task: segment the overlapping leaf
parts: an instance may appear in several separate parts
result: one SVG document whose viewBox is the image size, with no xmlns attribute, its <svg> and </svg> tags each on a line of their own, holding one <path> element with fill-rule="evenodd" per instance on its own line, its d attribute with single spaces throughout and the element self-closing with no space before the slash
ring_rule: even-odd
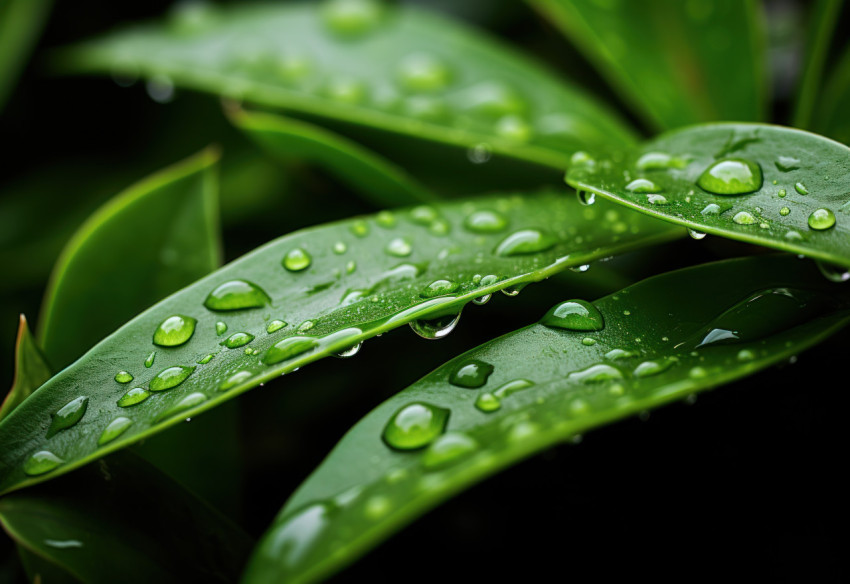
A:
<svg viewBox="0 0 850 584">
<path fill-rule="evenodd" d="M 24 315 L 20 315 L 19 326 L 15 350 L 15 376 L 12 388 L 0 405 L 0 421 L 6 416 L 52 375 L 41 351 L 32 335 Z"/>
<path fill-rule="evenodd" d="M 809 129 L 822 83 L 823 72 L 827 59 L 831 39 L 838 21 L 843 0 L 817 0 L 810 4 L 805 48 L 804 52 L 805 64 L 799 82 L 793 120 L 793 126 L 800 128 Z M 831 135 L 827 128 L 826 135 Z"/>
<path fill-rule="evenodd" d="M 598 426 L 751 374 L 815 344 L 850 321 L 850 289 L 823 279 L 813 265 L 790 256 L 767 256 L 707 264 L 655 277 L 589 304 L 572 300 L 558 305 L 538 323 L 500 337 L 457 357 L 377 407 L 346 434 L 334 450 L 288 502 L 257 548 L 244 578 L 247 583 L 271 581 L 310 582 L 321 580 L 445 499 L 522 458 Z"/>
<path fill-rule="evenodd" d="M 51 0 L 0 0 L 0 109 L 1 111 L 33 46 L 47 18 L 51 4 Z"/>
</svg>

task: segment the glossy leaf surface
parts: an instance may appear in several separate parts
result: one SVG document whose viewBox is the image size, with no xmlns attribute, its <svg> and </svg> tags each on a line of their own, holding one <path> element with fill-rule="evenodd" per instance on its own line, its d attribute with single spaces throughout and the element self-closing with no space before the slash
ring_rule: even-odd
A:
<svg viewBox="0 0 850 584">
<path fill-rule="evenodd" d="M 165 82 L 261 104 L 464 147 L 486 144 L 493 152 L 565 169 L 569 152 L 591 144 L 619 144 L 633 141 L 633 134 L 616 116 L 595 103 L 578 89 L 563 82 L 535 62 L 475 30 L 418 9 L 391 6 L 371 0 L 334 0 L 293 5 L 243 5 L 192 13 L 190 18 L 178 10 L 165 25 L 139 27 L 107 36 L 66 52 L 60 66 L 67 71 L 140 74 Z"/>
<path fill-rule="evenodd" d="M 195 498 L 176 483 L 137 457 L 122 453 L 50 484 L 0 499 L 0 524 L 14 540 L 31 552 L 68 572 L 84 583 L 113 582 L 118 578 L 123 582 L 181 582 L 201 580 L 209 582 L 232 582 L 237 580 L 251 546 L 250 538 L 213 509 Z"/>
<path fill-rule="evenodd" d="M 420 334 L 437 339 L 451 330 L 462 307 L 474 298 L 541 279 L 568 266 L 579 265 L 625 250 L 681 236 L 679 228 L 604 204 L 586 208 L 561 192 L 535 195 L 494 196 L 355 219 L 305 230 L 269 243 L 168 298 L 131 321 L 45 385 L 0 424 L 0 442 L 7 446 L 0 454 L 0 490 L 11 490 L 69 470 L 183 420 L 272 378 L 294 370 L 321 357 L 352 349 L 365 339 L 413 321 Z M 152 344 L 155 331 L 177 314 L 195 330 L 186 343 L 162 347 Z M 119 417 L 128 420 L 117 434 L 104 431 Z"/>
<path fill-rule="evenodd" d="M 260 541 L 246 573 L 245 582 L 314 582 L 326 577 L 448 497 L 527 456 L 603 424 L 638 413 L 748 375 L 787 358 L 825 338 L 850 320 L 850 289 L 823 279 L 812 263 L 789 256 L 767 256 L 707 264 L 651 278 L 592 303 L 561 303 L 537 323 L 500 337 L 455 358 L 377 407 L 351 429 L 284 507 L 275 523 Z M 413 449 L 396 448 L 399 428 L 408 430 L 408 441 L 427 426 L 436 429 Z M 436 413 L 428 424 L 417 418 L 425 407 Z"/>
<path fill-rule="evenodd" d="M 214 270 L 220 263 L 220 247 L 217 211 L 217 185 L 214 165 L 218 158 L 218 152 L 207 150 L 196 156 L 143 180 L 112 199 L 91 216 L 66 246 L 55 268 L 43 304 L 39 338 L 50 363 L 58 370 L 73 361 L 98 341 L 146 307 Z"/>
<path fill-rule="evenodd" d="M 22 313 L 20 318 L 15 350 L 15 376 L 12 387 L 0 406 L 0 421 L 5 417 L 26 398 L 52 376 L 51 371 L 29 328 L 26 318 Z"/>
<path fill-rule="evenodd" d="M 20 72 L 47 18 L 52 0 L 0 0 L 0 111 L 11 93 Z"/>
<path fill-rule="evenodd" d="M 818 135 L 785 127 L 751 124 L 713 124 L 687 128 L 665 134 L 632 151 L 594 158 L 594 154 L 577 158 L 567 175 L 567 182 L 577 189 L 595 193 L 646 213 L 694 229 L 696 237 L 709 233 L 806 255 L 844 266 L 850 265 L 850 148 Z"/>
<path fill-rule="evenodd" d="M 680 0 L 595 2 L 587 0 L 528 0 L 564 32 L 597 66 L 611 84 L 632 102 L 636 110 L 658 129 L 669 129 L 695 123 L 724 120 L 757 121 L 762 119 L 766 100 L 765 51 L 758 3 L 752 0 L 724 0 L 684 2 Z"/>
</svg>

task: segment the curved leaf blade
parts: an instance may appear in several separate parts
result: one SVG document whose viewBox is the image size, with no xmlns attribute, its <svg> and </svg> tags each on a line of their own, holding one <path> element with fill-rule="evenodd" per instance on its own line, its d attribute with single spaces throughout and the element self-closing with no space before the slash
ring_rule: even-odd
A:
<svg viewBox="0 0 850 584">
<path fill-rule="evenodd" d="M 402 169 L 374 152 L 337 134 L 305 122 L 274 115 L 237 110 L 229 112 L 232 122 L 272 154 L 285 159 L 294 157 L 319 164 L 348 184 L 362 196 L 380 206 L 397 206 L 435 200 L 437 197 Z"/>
<path fill-rule="evenodd" d="M 312 361 L 351 348 L 363 340 L 415 320 L 444 318 L 450 320 L 473 298 L 542 279 L 559 270 L 640 246 L 680 237 L 680 229 L 608 205 L 585 209 L 573 198 L 554 192 L 529 196 L 491 196 L 394 214 L 387 212 L 310 229 L 271 242 L 157 304 L 102 341 L 77 362 L 49 381 L 0 424 L 0 490 L 9 491 L 60 474 L 168 427 L 281 374 L 290 372 Z M 154 347 L 151 338 L 159 325 L 176 314 L 194 320 L 194 336 L 180 346 Z M 52 416 L 70 421 L 58 411 L 73 401 L 83 418 L 67 429 L 50 429 Z M 132 424 L 110 442 L 97 444 L 102 432 L 118 417 L 129 418 Z M 148 399 L 128 408 L 117 406 L 117 400 L 131 388 L 143 388 L 132 395 Z M 244 310 L 221 311 L 234 298 L 221 291 L 243 290 Z M 114 379 L 120 370 L 134 376 L 126 385 Z M 51 471 L 35 474 L 55 462 L 54 456 L 65 462 Z M 157 353 L 151 369 L 142 365 L 153 350 Z M 475 231 L 463 226 L 474 219 Z M 494 229 L 494 219 L 506 222 Z M 23 466 L 30 459 L 29 476 Z"/>
<path fill-rule="evenodd" d="M 0 499 L 0 524 L 15 541 L 36 555 L 63 569 L 82 582 L 114 582 L 118 573 L 123 582 L 182 582 L 201 579 L 212 582 L 231 582 L 236 581 L 251 548 L 250 538 L 216 511 L 193 496 L 154 467 L 129 454 L 120 454 L 54 483 Z"/>
<path fill-rule="evenodd" d="M 354 0 L 294 5 L 258 5 L 211 9 L 188 28 L 178 11 L 166 26 L 148 26 L 119 32 L 66 52 L 60 66 L 72 72 L 125 73 L 165 78 L 178 85 L 279 108 L 467 148 L 486 143 L 494 152 L 562 169 L 566 167 L 566 154 L 587 145 L 631 143 L 634 134 L 612 113 L 599 106 L 578 89 L 561 81 L 534 61 L 465 26 L 411 7 L 393 7 L 370 0 Z M 346 5 L 361 10 L 361 17 L 345 17 Z"/>
<path fill-rule="evenodd" d="M 128 319 L 150 305 L 153 299 L 161 299 L 214 270 L 221 262 L 221 255 L 217 211 L 217 186 L 214 166 L 219 157 L 217 150 L 208 149 L 197 155 L 151 176 L 132 186 L 105 204 L 83 224 L 66 246 L 54 269 L 43 304 L 39 338 L 49 360 L 57 368 L 64 367 Z"/>
<path fill-rule="evenodd" d="M 244 578 L 247 583 L 271 581 L 314 582 L 328 576 L 447 498 L 527 456 L 593 428 L 751 374 L 812 346 L 850 321 L 850 290 L 821 278 L 814 266 L 787 255 L 726 261 L 694 267 L 651 278 L 592 303 L 605 320 L 602 330 L 567 330 L 536 323 L 489 342 L 455 358 L 377 407 L 355 425 L 292 497 L 257 546 Z M 411 404 L 424 404 L 449 412 L 443 434 L 417 450 L 391 449 L 385 429 L 395 414 Z M 732 321 L 741 326 L 739 340 L 694 348 L 695 341 L 724 321 L 717 318 L 742 302 Z M 472 363 L 493 367 L 477 384 L 452 383 L 458 371 Z M 753 304 L 746 300 L 771 289 L 791 303 Z M 808 304 L 798 305 L 785 295 L 791 291 L 804 295 Z"/>
<path fill-rule="evenodd" d="M 815 109 L 812 125 L 814 130 L 829 136 L 846 144 L 850 144 L 850 115 L 848 115 L 846 105 L 850 96 L 850 47 L 847 47 L 828 79 L 818 99 L 818 105 Z"/>
<path fill-rule="evenodd" d="M 47 18 L 52 0 L 0 0 L 0 111 L 11 93 L 19 74 Z"/>
<path fill-rule="evenodd" d="M 30 330 L 25 316 L 21 313 L 20 318 L 15 350 L 15 376 L 12 387 L 0 406 L 0 421 L 4 418 L 38 388 L 51 377 L 52 373 Z"/>
<path fill-rule="evenodd" d="M 806 255 L 844 266 L 850 266 L 850 227 L 848 185 L 850 181 L 850 148 L 818 135 L 785 127 L 754 124 L 709 124 L 667 133 L 631 151 L 595 160 L 587 157 L 570 168 L 566 180 L 574 188 L 598 194 L 642 212 L 704 233 L 708 233 Z M 696 184 L 705 171 L 723 160 L 743 160 L 758 165 L 758 171 L 749 175 L 755 192 L 732 196 L 715 194 Z M 825 210 L 812 223 L 809 218 L 819 210 Z M 830 215 L 834 217 L 834 225 L 827 228 Z"/>
<path fill-rule="evenodd" d="M 751 0 L 727 0 L 708 2 L 682 2 L 678 0 L 604 3 L 584 0 L 528 0 L 566 34 L 606 76 L 609 82 L 631 101 L 635 109 L 658 129 L 670 129 L 695 123 L 724 120 L 757 121 L 763 119 L 766 101 L 765 44 L 758 4 Z"/>
</svg>

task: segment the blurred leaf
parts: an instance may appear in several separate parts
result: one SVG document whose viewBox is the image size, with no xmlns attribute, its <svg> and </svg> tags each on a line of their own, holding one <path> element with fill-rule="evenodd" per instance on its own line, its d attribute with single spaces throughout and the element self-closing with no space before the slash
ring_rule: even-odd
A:
<svg viewBox="0 0 850 584">
<path fill-rule="evenodd" d="M 0 523 L 9 535 L 28 550 L 85 582 L 93 583 L 132 582 L 232 582 L 237 580 L 251 546 L 249 537 L 218 513 L 194 497 L 173 481 L 142 460 L 122 453 L 53 483 L 0 499 Z"/>
<path fill-rule="evenodd" d="M 734 260 L 699 266 L 654 277 L 590 304 L 561 303 L 536 324 L 509 333 L 457 357 L 377 407 L 347 433 L 333 451 L 288 502 L 257 547 L 244 577 L 244 582 L 315 582 L 340 569 L 439 503 L 488 476 L 535 453 L 594 428 L 760 371 L 817 343 L 850 321 L 850 289 L 824 280 L 813 266 L 788 255 Z"/>
<path fill-rule="evenodd" d="M 35 584 L 64 584 L 68 583 L 73 584 L 80 582 L 64 569 L 32 551 L 23 545 L 19 544 L 17 546 L 18 555 L 23 569 L 26 574 L 26 580 Z"/>
<path fill-rule="evenodd" d="M 21 314 L 16 342 L 15 355 L 15 378 L 11 389 L 0 406 L 0 421 L 6 416 L 34 391 L 52 376 L 50 369 L 46 362 L 42 353 L 31 333 L 25 316 Z"/>
<path fill-rule="evenodd" d="M 64 71 L 136 74 L 149 76 L 151 83 L 174 84 L 267 105 L 467 148 L 484 144 L 493 152 L 563 169 L 572 150 L 593 145 L 630 143 L 634 135 L 621 121 L 576 88 L 562 82 L 537 63 L 473 29 L 416 8 L 387 6 L 373 0 L 335 0 L 298 5 L 246 5 L 176 11 L 164 26 L 138 26 L 65 51 L 58 64 Z"/>
<path fill-rule="evenodd" d="M 813 129 L 845 144 L 850 144 L 850 113 L 847 107 L 848 99 L 850 99 L 850 46 L 847 46 L 842 54 L 838 63 L 831 73 L 818 100 L 818 104 L 814 112 L 812 125 Z"/>
<path fill-rule="evenodd" d="M 850 267 L 850 202 L 847 185 L 850 180 L 850 148 L 818 135 L 785 127 L 753 124 L 709 124 L 671 132 L 654 139 L 631 151 L 596 160 L 588 157 L 570 168 L 566 181 L 573 187 L 603 196 L 647 214 L 696 230 L 695 237 L 708 233 L 806 255 Z"/>
<path fill-rule="evenodd" d="M 220 252 L 214 167 L 218 154 L 213 150 L 207 150 L 198 155 L 152 176 L 122 192 L 92 215 L 67 245 L 55 267 L 43 305 L 39 336 L 47 358 L 54 367 L 61 369 L 122 323 L 153 303 L 215 269 L 220 263 Z"/>
<path fill-rule="evenodd" d="M 12 92 L 20 72 L 25 64 L 31 50 L 35 45 L 42 28 L 49 14 L 51 0 L 0 0 L 0 111 Z"/>
<path fill-rule="evenodd" d="M 576 266 L 623 251 L 681 236 L 680 228 L 603 204 L 584 209 L 575 198 L 549 192 L 536 195 L 493 196 L 404 211 L 397 216 L 388 212 L 305 230 L 269 243 L 168 298 L 132 320 L 42 387 L 0 424 L 0 490 L 6 491 L 51 478 L 180 422 L 268 380 L 328 355 L 352 350 L 366 339 L 411 322 L 420 334 L 434 338 L 450 332 L 466 302 L 510 287 L 516 289 L 570 266 Z M 156 346 L 150 342 L 158 329 L 165 333 Z"/>
<path fill-rule="evenodd" d="M 805 60 L 794 110 L 793 125 L 799 128 L 808 128 L 811 124 L 814 108 L 821 86 L 823 71 L 836 24 L 838 20 L 843 0 L 815 0 L 808 8 L 808 23 L 804 56 Z"/>
<path fill-rule="evenodd" d="M 700 122 L 724 120 L 757 121 L 763 118 L 767 99 L 764 40 L 759 5 L 755 0 L 658 0 L 654 2 L 570 0 L 528 0 L 566 34 L 588 57 L 644 118 L 656 128 L 662 130 Z"/>
<path fill-rule="evenodd" d="M 279 116 L 235 110 L 230 115 L 233 122 L 272 154 L 285 159 L 290 158 L 301 159 L 319 164 L 348 184 L 362 196 L 380 206 L 396 206 L 434 200 L 436 197 L 399 167 L 366 148 L 339 135 L 311 124 Z"/>
</svg>

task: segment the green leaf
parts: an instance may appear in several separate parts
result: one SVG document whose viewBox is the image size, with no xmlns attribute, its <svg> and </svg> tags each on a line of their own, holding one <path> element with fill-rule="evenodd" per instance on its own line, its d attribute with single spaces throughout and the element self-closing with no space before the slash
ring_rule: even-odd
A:
<svg viewBox="0 0 850 584">
<path fill-rule="evenodd" d="M 302 159 L 319 164 L 348 184 L 365 198 L 380 206 L 394 206 L 436 200 L 435 196 L 402 169 L 374 152 L 337 134 L 308 123 L 274 115 L 235 110 L 230 113 L 231 121 L 273 154 L 284 159 L 291 158 Z"/>
<path fill-rule="evenodd" d="M 806 44 L 804 51 L 805 63 L 800 81 L 794 110 L 793 125 L 800 128 L 808 128 L 811 122 L 817 97 L 820 91 L 823 72 L 835 26 L 838 21 L 843 0 L 816 0 L 809 8 Z"/>
<path fill-rule="evenodd" d="M 31 333 L 25 316 L 21 313 L 20 318 L 15 350 L 15 375 L 13 386 L 0 406 L 0 421 L 6 416 L 34 391 L 53 375 Z"/>
<path fill-rule="evenodd" d="M 636 111 L 655 127 L 662 130 L 700 122 L 723 120 L 757 121 L 764 117 L 766 99 L 765 42 L 759 7 L 755 0 L 719 0 L 699 2 L 684 2 L 680 0 L 593 2 L 582 0 L 528 0 L 566 34 L 604 74 L 612 85 L 631 101 Z"/>
<path fill-rule="evenodd" d="M 0 0 L 0 111 L 2 109 L 11 92 L 31 50 L 35 44 L 49 13 L 51 0 Z"/>
<path fill-rule="evenodd" d="M 134 185 L 105 204 L 84 223 L 66 246 L 54 269 L 42 309 L 39 338 L 50 363 L 57 368 L 62 368 L 128 319 L 151 304 L 214 270 L 221 263 L 217 211 L 217 193 L 215 169 L 218 153 L 214 150 L 207 150 L 189 159 L 162 171 Z"/>
<path fill-rule="evenodd" d="M 700 233 L 709 233 L 806 255 L 844 266 L 850 266 L 850 198 L 847 185 L 850 181 L 850 148 L 821 136 L 785 127 L 751 124 L 714 124 L 692 127 L 662 135 L 631 151 L 595 159 L 585 155 L 577 156 L 567 175 L 566 182 L 578 189 L 598 194 L 653 216 L 688 227 Z"/>
<path fill-rule="evenodd" d="M 591 429 L 754 373 L 815 344 L 850 321 L 850 289 L 823 279 L 812 264 L 789 256 L 766 256 L 707 264 L 651 278 L 590 304 L 583 301 L 562 302 L 536 323 L 484 344 L 452 360 L 377 407 L 349 431 L 321 465 L 294 494 L 256 548 L 243 580 L 247 583 L 272 581 L 315 582 L 341 568 L 437 504 L 484 478 L 532 454 Z"/>
<path fill-rule="evenodd" d="M 817 131 L 829 136 L 846 144 L 850 144 L 850 115 L 847 110 L 847 104 L 850 97 L 850 45 L 844 51 L 837 65 L 833 70 L 823 89 L 813 116 L 812 128 Z"/>
<path fill-rule="evenodd" d="M 135 318 L 52 379 L 0 423 L 0 491 L 9 491 L 60 474 L 182 421 L 259 384 L 325 356 L 353 349 L 363 340 L 413 321 L 421 334 L 437 338 L 451 330 L 462 307 L 472 299 L 548 277 L 552 273 L 636 247 L 680 237 L 680 229 L 606 204 L 584 208 L 575 199 L 556 192 L 533 195 L 493 196 L 344 221 L 298 232 L 267 244 L 170 297 Z M 188 343 L 158 348 L 151 340 L 162 323 L 181 341 L 190 327 L 194 331 Z M 119 417 L 133 422 L 108 442 L 102 433 Z M 126 394 L 123 404 L 147 397 L 132 407 L 120 407 L 117 400 Z"/>
<path fill-rule="evenodd" d="M 154 467 L 128 453 L 112 457 L 58 481 L 0 499 L 0 523 L 9 535 L 26 549 L 85 582 L 184 582 L 189 581 L 232 582 L 237 580 L 251 546 L 248 536 L 213 509 L 194 497 Z"/>
<path fill-rule="evenodd" d="M 634 135 L 618 118 L 576 88 L 561 81 L 533 60 L 466 26 L 411 7 L 392 7 L 373 0 L 335 0 L 294 5 L 248 5 L 175 12 L 165 25 L 135 27 L 66 51 L 58 66 L 72 72 L 140 74 L 187 87 L 265 105 L 467 148 L 485 143 L 493 152 L 563 169 L 569 159 L 565 154 L 589 145 L 631 143 Z"/>
</svg>

